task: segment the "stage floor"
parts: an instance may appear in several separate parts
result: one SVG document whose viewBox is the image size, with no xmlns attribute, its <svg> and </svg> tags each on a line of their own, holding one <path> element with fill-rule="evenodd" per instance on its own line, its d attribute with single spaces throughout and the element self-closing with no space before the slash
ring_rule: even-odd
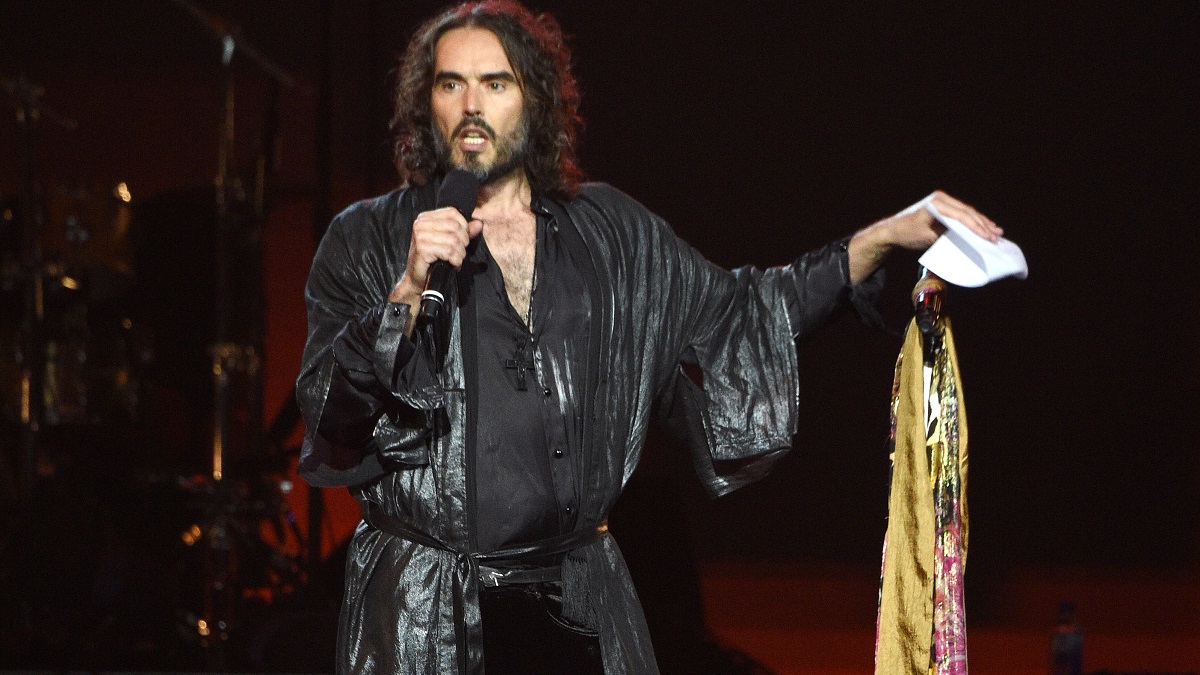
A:
<svg viewBox="0 0 1200 675">
<path fill-rule="evenodd" d="M 1084 634 L 1085 672 L 1140 673 L 1200 673 L 1200 575 L 1193 573 L 1105 572 L 1049 569 L 1029 570 L 1000 579 L 990 579 L 978 602 L 977 621 L 968 603 L 968 656 L 971 675 L 1045 675 L 1048 671 L 1049 645 L 1059 601 L 1074 601 Z M 873 671 L 874 615 L 878 570 L 871 569 L 809 567 L 790 563 L 769 564 L 706 563 L 701 573 L 708 623 L 721 642 L 740 649 L 780 675 L 859 675 Z"/>
</svg>

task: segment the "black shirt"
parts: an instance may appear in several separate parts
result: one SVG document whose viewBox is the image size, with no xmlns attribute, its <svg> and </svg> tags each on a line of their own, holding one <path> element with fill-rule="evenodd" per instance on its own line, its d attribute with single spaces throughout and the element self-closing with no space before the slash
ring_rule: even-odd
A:
<svg viewBox="0 0 1200 675">
<path fill-rule="evenodd" d="M 482 237 L 470 258 L 471 271 L 475 276 L 470 295 L 463 316 L 475 315 L 477 324 L 476 368 L 478 388 L 474 483 L 476 491 L 476 527 L 479 549 L 484 552 L 550 537 L 571 530 L 578 512 L 577 457 L 583 431 L 581 392 L 570 391 L 568 383 L 583 384 L 589 351 L 590 301 L 583 278 L 553 218 L 534 198 L 533 207 L 536 217 L 535 271 L 529 318 L 518 315 L 508 298 L 500 267 L 491 256 Z M 532 318 L 532 333 L 525 319 Z"/>
</svg>

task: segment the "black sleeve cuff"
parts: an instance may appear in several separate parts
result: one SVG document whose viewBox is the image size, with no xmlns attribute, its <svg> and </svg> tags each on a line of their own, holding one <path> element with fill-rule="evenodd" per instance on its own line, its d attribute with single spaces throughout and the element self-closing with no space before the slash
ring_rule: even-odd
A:
<svg viewBox="0 0 1200 675">
<path fill-rule="evenodd" d="M 881 267 L 860 284 L 850 284 L 848 250 L 849 236 L 801 256 L 791 265 L 796 292 L 788 294 L 787 301 L 789 324 L 794 338 L 802 340 L 846 308 L 851 308 L 862 322 L 872 327 L 883 328 L 883 322 L 874 306 L 885 283 L 885 275 Z"/>
<path fill-rule="evenodd" d="M 335 445 L 364 447 L 370 444 L 375 427 L 386 403 L 393 398 L 391 391 L 398 373 L 412 361 L 416 351 L 414 344 L 403 333 L 409 307 L 392 303 L 381 303 L 357 319 L 349 321 L 333 341 L 332 348 L 334 362 L 329 389 L 319 425 L 319 433 Z"/>
</svg>

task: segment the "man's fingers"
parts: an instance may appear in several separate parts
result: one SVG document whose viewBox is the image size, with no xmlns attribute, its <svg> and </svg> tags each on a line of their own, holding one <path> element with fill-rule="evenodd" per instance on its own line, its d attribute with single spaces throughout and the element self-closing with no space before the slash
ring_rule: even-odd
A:
<svg viewBox="0 0 1200 675">
<path fill-rule="evenodd" d="M 461 212 L 457 208 L 446 206 L 427 213 L 443 215 L 457 221 L 464 225 L 466 224 L 467 220 L 463 217 Z"/>
<path fill-rule="evenodd" d="M 936 191 L 932 200 L 934 205 L 940 212 L 961 222 L 977 234 L 993 242 L 998 241 L 1003 232 L 993 221 L 969 205 L 940 191 Z"/>
<path fill-rule="evenodd" d="M 448 214 L 442 210 L 421 214 L 414 222 L 414 231 L 435 231 L 452 232 L 459 231 L 466 233 L 468 229 L 467 221 L 455 210 L 450 209 Z"/>
<path fill-rule="evenodd" d="M 442 237 L 438 241 L 446 241 L 451 239 L 464 249 L 472 238 L 471 227 L 466 220 L 456 209 L 448 207 L 420 214 L 414 222 L 413 229 L 413 239 L 414 245 L 421 245 L 434 240 L 427 237 Z M 475 229 L 481 228 L 481 223 Z"/>
<path fill-rule="evenodd" d="M 466 249 L 463 240 L 455 233 L 435 232 L 433 233 L 424 233 L 414 238 L 414 246 L 422 261 L 430 263 L 438 259 L 450 261 L 453 256 L 458 255 L 461 259 L 461 253 Z"/>
</svg>

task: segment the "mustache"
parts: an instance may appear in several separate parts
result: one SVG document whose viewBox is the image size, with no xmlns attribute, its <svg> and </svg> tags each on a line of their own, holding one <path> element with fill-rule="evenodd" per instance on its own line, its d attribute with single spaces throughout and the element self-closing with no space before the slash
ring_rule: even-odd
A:
<svg viewBox="0 0 1200 675">
<path fill-rule="evenodd" d="M 450 138 L 458 137 L 467 127 L 475 127 L 481 129 L 492 138 L 496 138 L 496 133 L 493 128 L 484 121 L 482 117 L 476 116 L 469 116 L 463 118 L 453 131 Z"/>
</svg>

